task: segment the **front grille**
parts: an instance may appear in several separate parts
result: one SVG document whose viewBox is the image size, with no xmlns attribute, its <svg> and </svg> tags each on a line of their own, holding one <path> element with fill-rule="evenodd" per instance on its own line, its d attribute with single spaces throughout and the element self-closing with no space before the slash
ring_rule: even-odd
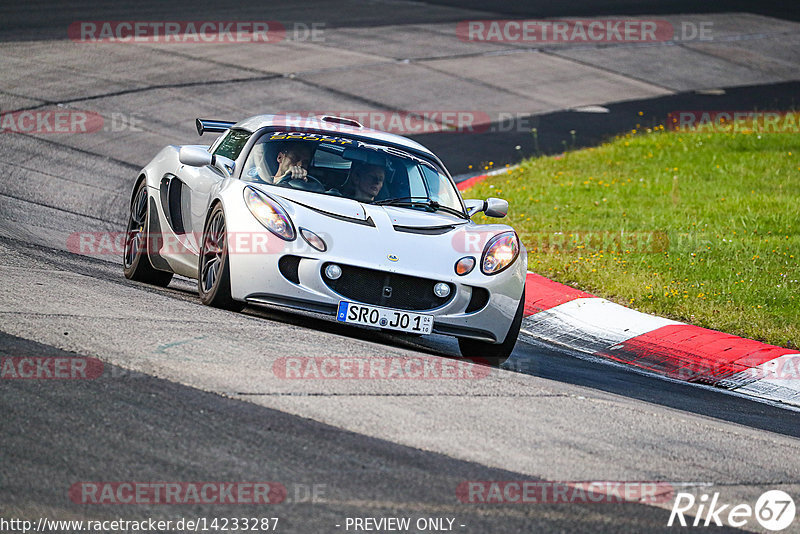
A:
<svg viewBox="0 0 800 534">
<path fill-rule="evenodd" d="M 278 263 L 279 269 L 282 275 L 288 280 L 295 284 L 299 284 L 299 276 L 298 269 L 301 258 L 296 256 L 287 255 L 281 257 Z"/>
<path fill-rule="evenodd" d="M 489 292 L 485 288 L 477 287 L 472 287 L 472 296 L 470 301 L 464 313 L 470 313 L 475 312 L 485 307 L 489 300 Z"/>
<path fill-rule="evenodd" d="M 412 311 L 421 311 L 434 309 L 445 305 L 454 297 L 456 288 L 454 284 L 448 283 L 451 291 L 447 297 L 441 298 L 434 294 L 433 287 L 439 281 L 424 278 L 370 269 L 339 264 L 342 270 L 342 275 L 336 280 L 329 280 L 324 273 L 324 269 L 329 264 L 323 264 L 322 269 L 322 278 L 328 287 L 345 298 L 351 300 L 367 304 Z"/>
<path fill-rule="evenodd" d="M 428 235 L 441 235 L 453 230 L 456 226 L 450 225 L 435 227 L 414 227 L 395 225 L 394 228 L 395 231 L 415 234 Z"/>
</svg>

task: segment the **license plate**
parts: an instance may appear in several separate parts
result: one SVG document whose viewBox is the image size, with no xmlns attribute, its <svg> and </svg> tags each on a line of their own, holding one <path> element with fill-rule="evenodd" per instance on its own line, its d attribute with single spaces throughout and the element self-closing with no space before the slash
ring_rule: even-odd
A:
<svg viewBox="0 0 800 534">
<path fill-rule="evenodd" d="M 421 334 L 428 334 L 432 332 L 433 316 L 407 312 L 344 301 L 339 301 L 337 320 L 343 322 Z"/>
</svg>

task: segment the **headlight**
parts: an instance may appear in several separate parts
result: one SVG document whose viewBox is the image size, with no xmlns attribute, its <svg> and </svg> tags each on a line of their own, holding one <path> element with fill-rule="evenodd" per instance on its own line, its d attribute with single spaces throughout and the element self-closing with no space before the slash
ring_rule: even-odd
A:
<svg viewBox="0 0 800 534">
<path fill-rule="evenodd" d="M 516 259 L 519 254 L 520 247 L 518 237 L 515 232 L 509 231 L 497 235 L 488 242 L 484 250 L 481 262 L 481 271 L 487 275 L 492 275 L 500 273 L 512 264 Z"/>
<path fill-rule="evenodd" d="M 284 240 L 291 241 L 295 239 L 296 235 L 294 227 L 288 215 L 280 205 L 262 193 L 250 187 L 246 187 L 244 191 L 244 197 L 246 205 L 255 218 L 271 232 Z"/>
<path fill-rule="evenodd" d="M 307 243 L 312 247 L 321 252 L 325 252 L 327 250 L 327 246 L 325 242 L 318 235 L 311 231 L 304 228 L 299 228 L 300 234 Z"/>
</svg>

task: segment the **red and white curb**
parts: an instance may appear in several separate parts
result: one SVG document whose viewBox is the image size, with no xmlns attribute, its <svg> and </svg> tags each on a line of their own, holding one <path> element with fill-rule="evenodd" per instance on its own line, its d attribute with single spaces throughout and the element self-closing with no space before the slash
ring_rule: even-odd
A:
<svg viewBox="0 0 800 534">
<path fill-rule="evenodd" d="M 555 282 L 534 273 L 528 273 L 522 334 L 605 360 L 629 366 L 672 379 L 717 387 L 747 395 L 800 407 L 800 355 L 795 351 L 643 313 Z"/>
<path fill-rule="evenodd" d="M 758 398 L 800 407 L 800 353 L 791 349 L 780 347 L 639 312 L 529 272 L 526 281 L 525 312 L 521 332 L 538 340 L 557 345 L 600 359 L 628 366 L 671 379 L 711 386 Z M 487 177 L 483 175 L 458 184 L 459 189 L 464 189 Z"/>
<path fill-rule="evenodd" d="M 461 192 L 473 186 L 478 183 L 483 181 L 489 177 L 501 174 L 506 173 L 517 168 L 518 164 L 513 166 L 503 167 L 491 170 L 484 174 L 469 177 L 456 184 L 457 187 Z"/>
</svg>

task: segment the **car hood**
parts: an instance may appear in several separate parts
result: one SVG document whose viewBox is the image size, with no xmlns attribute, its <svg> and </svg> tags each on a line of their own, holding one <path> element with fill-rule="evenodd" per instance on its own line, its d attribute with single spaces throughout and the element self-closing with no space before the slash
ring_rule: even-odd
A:
<svg viewBox="0 0 800 534">
<path fill-rule="evenodd" d="M 427 229 L 442 231 L 457 227 L 468 222 L 468 220 L 441 212 L 430 212 L 393 206 L 379 206 L 361 203 L 351 199 L 285 188 L 267 187 L 260 187 L 262 191 L 274 197 L 280 197 L 321 213 L 351 219 L 363 221 L 372 215 L 376 215 L 376 209 L 387 215 L 395 227 L 426 230 Z"/>
<path fill-rule="evenodd" d="M 404 208 L 393 206 L 375 206 L 369 205 L 367 209 L 383 209 L 390 218 L 394 226 L 413 228 L 436 228 L 455 227 L 468 223 L 467 219 L 459 218 L 453 215 L 440 212 L 424 212 L 420 210 Z"/>
<path fill-rule="evenodd" d="M 258 188 L 271 196 L 286 199 L 318 212 L 335 216 L 364 221 L 367 217 L 365 207 L 361 203 L 346 198 L 303 191 L 282 187 L 267 186 Z"/>
<path fill-rule="evenodd" d="M 464 277 L 457 277 L 454 271 L 455 262 L 462 257 L 473 256 L 478 262 L 488 242 L 499 233 L 514 230 L 505 224 L 480 224 L 441 212 L 432 213 L 393 206 L 383 206 L 364 204 L 348 199 L 261 185 L 260 189 L 282 204 L 296 225 L 315 233 L 327 243 L 328 248 L 322 257 L 329 261 L 346 263 L 391 272 L 397 272 L 429 278 L 456 279 L 468 284 L 479 284 L 485 281 L 478 268 Z M 289 247 L 299 247 L 303 255 L 316 253 L 306 249 L 303 240 L 295 240 Z"/>
</svg>

